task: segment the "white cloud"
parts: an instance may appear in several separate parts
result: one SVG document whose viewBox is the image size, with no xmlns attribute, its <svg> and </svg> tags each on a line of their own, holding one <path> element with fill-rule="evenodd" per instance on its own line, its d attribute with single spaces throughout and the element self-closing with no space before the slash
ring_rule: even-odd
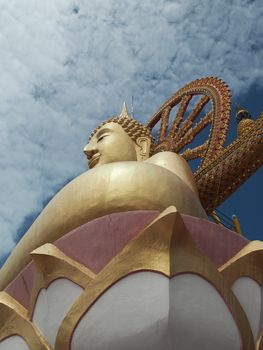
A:
<svg viewBox="0 0 263 350">
<path fill-rule="evenodd" d="M 247 91 L 253 84 L 263 81 L 262 62 L 263 40 L 263 28 L 262 24 L 263 6 L 262 1 L 211 1 L 207 0 L 197 1 L 132 0 L 128 1 L 114 0 L 85 1 L 81 0 L 11 0 L 7 1 L 0 0 L 0 67 L 1 73 L 0 132 L 1 138 L 0 157 L 1 171 L 0 236 L 1 242 L 0 257 L 14 246 L 18 228 L 29 214 L 40 209 L 43 201 L 68 179 L 85 170 L 85 161 L 81 150 L 90 131 L 100 121 L 119 112 L 124 99 L 131 100 L 131 95 L 135 96 L 135 113 L 139 119 L 144 120 L 152 115 L 159 105 L 177 89 L 193 79 L 209 75 L 218 75 L 230 84 L 234 94 Z"/>
</svg>

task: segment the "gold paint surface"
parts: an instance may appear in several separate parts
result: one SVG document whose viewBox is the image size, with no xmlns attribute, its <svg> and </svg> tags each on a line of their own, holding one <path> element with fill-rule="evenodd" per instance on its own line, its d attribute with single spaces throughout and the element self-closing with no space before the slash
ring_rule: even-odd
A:
<svg viewBox="0 0 263 350">
<path fill-rule="evenodd" d="M 0 290 L 4 288 L 22 269 L 31 260 L 30 252 L 40 246 L 48 242 L 53 242 L 75 228 L 94 219 L 111 213 L 136 210 L 156 210 L 161 211 L 172 205 L 176 206 L 180 212 L 194 216 L 206 218 L 206 215 L 197 196 L 187 184 L 190 180 L 190 175 L 187 163 L 183 159 L 180 164 L 180 157 L 168 152 L 163 152 L 164 164 L 160 164 L 160 156 L 156 159 L 157 165 L 149 161 L 145 162 L 129 161 L 106 164 L 87 171 L 69 183 L 53 198 L 18 244 L 0 271 Z M 170 159 L 170 169 L 163 167 L 168 163 L 167 158 Z M 183 181 L 183 171 L 185 167 L 187 178 Z M 179 177 L 172 171 L 180 168 Z M 175 159 L 171 164 L 171 158 Z"/>
</svg>

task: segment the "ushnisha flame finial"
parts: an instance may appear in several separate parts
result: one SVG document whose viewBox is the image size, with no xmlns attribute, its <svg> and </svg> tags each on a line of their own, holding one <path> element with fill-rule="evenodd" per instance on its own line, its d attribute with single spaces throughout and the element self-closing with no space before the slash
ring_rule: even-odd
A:
<svg viewBox="0 0 263 350">
<path fill-rule="evenodd" d="M 129 115 L 128 110 L 126 104 L 126 103 L 124 100 L 122 111 L 120 115 L 119 114 L 119 118 L 126 118 L 131 119 L 131 117 Z"/>
</svg>

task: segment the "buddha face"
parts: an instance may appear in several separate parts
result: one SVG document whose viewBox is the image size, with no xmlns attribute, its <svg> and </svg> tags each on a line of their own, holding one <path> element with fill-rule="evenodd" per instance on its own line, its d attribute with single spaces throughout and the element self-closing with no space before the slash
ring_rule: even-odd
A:
<svg viewBox="0 0 263 350">
<path fill-rule="evenodd" d="M 88 144 L 84 148 L 84 152 L 88 159 L 88 165 L 90 169 L 104 164 L 121 161 L 131 161 L 144 160 L 141 158 L 149 156 L 150 140 L 144 137 L 140 137 L 134 142 L 119 124 L 114 122 L 109 122 L 101 127 L 91 139 Z"/>
</svg>

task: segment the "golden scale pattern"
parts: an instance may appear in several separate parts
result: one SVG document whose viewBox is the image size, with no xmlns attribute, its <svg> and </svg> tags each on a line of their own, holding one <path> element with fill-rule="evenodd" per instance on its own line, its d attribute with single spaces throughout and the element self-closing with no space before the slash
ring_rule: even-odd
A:
<svg viewBox="0 0 263 350">
<path fill-rule="evenodd" d="M 263 113 L 246 132 L 242 134 L 226 148 L 218 158 L 209 162 L 205 168 L 198 170 L 195 174 L 195 178 L 199 191 L 201 201 L 207 212 L 209 213 L 240 187 L 245 181 L 258 170 L 263 163 L 263 115 Z"/>
<path fill-rule="evenodd" d="M 146 126 L 151 130 L 159 123 L 161 123 L 159 130 L 157 142 L 152 154 L 162 151 L 171 151 L 179 153 L 186 145 L 190 144 L 199 133 L 205 128 L 210 125 L 210 134 L 207 140 L 202 144 L 193 148 L 188 148 L 183 151 L 181 155 L 187 160 L 201 158 L 201 162 L 197 170 L 194 175 L 198 187 L 201 203 L 209 214 L 230 195 L 256 171 L 263 163 L 263 144 L 262 140 L 263 120 L 262 114 L 257 121 L 248 120 L 244 120 L 240 122 L 238 127 L 239 135 L 238 139 L 231 143 L 228 147 L 224 147 L 230 116 L 230 91 L 228 87 L 221 79 L 214 77 L 209 77 L 196 80 L 188 84 L 173 95 L 170 99 L 165 102 L 149 121 Z M 201 97 L 188 116 L 183 120 L 191 99 L 196 95 L 200 95 Z M 199 122 L 194 125 L 193 124 L 204 108 L 211 101 L 212 108 L 203 116 Z M 172 123 L 168 123 L 173 107 L 180 105 Z M 168 130 L 169 124 L 171 124 L 170 130 Z"/>
</svg>

